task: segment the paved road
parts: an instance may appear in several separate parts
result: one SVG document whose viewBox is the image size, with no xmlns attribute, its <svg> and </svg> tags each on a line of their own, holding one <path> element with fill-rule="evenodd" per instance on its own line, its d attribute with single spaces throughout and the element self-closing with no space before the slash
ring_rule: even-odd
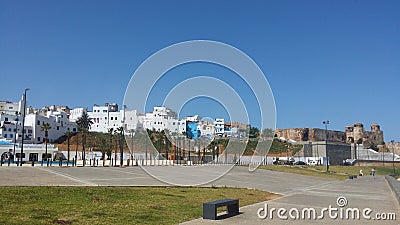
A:
<svg viewBox="0 0 400 225">
<path fill-rule="evenodd" d="M 344 196 L 349 204 L 342 209 L 357 207 L 361 210 L 368 207 L 374 211 L 370 214 L 373 218 L 376 212 L 385 213 L 395 213 L 400 216 L 399 206 L 384 177 L 373 178 L 368 176 L 352 180 L 340 181 L 298 175 L 264 170 L 257 170 L 250 174 L 245 167 L 236 167 L 219 180 L 207 184 L 202 186 L 226 186 L 252 188 L 278 193 L 285 196 L 271 201 L 254 204 L 250 206 L 242 207 L 240 215 L 216 221 L 198 219 L 185 224 L 287 224 L 291 222 L 299 224 L 400 224 L 395 221 L 388 221 L 366 220 L 361 216 L 360 220 L 331 220 L 326 212 L 325 219 L 316 221 L 312 220 L 282 220 L 277 217 L 276 211 L 273 218 L 260 219 L 257 215 L 258 209 L 263 208 L 267 204 L 269 209 L 274 208 L 283 208 L 287 210 L 294 208 L 300 211 L 304 208 L 314 207 L 319 214 L 322 208 L 331 206 L 339 208 L 336 201 L 339 196 Z M 44 167 L 37 166 L 33 167 L 23 166 L 25 167 L 0 167 L 0 173 L 1 185 L 19 185 L 23 186 L 54 185 L 114 186 L 155 186 L 168 185 L 151 177 L 139 167 L 115 168 L 106 167 L 84 168 L 80 167 L 74 168 Z M 222 166 L 213 165 L 197 170 L 191 167 L 185 168 L 174 166 L 159 166 L 151 168 L 153 172 L 165 174 L 160 179 L 170 180 L 174 178 L 182 182 L 190 180 L 200 182 L 205 181 L 201 179 L 206 174 L 212 177 L 216 174 L 215 171 L 222 171 L 227 169 Z"/>
</svg>

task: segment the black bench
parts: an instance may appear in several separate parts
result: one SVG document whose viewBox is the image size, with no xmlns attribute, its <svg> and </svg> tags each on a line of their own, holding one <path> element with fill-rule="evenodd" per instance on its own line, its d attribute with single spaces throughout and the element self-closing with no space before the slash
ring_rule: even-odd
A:
<svg viewBox="0 0 400 225">
<path fill-rule="evenodd" d="M 227 216 L 231 216 L 239 214 L 239 200 L 237 199 L 222 199 L 224 200 L 219 200 L 211 202 L 203 203 L 203 219 L 209 219 L 216 220 L 217 218 L 217 208 L 222 206 L 226 206 L 227 208 Z"/>
</svg>

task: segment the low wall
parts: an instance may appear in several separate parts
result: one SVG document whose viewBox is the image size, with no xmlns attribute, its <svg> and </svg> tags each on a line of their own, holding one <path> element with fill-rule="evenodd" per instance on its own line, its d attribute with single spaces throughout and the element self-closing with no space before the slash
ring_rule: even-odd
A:
<svg viewBox="0 0 400 225">
<path fill-rule="evenodd" d="M 398 204 L 400 204 L 400 182 L 398 181 L 393 177 L 389 175 L 386 175 L 385 178 L 388 183 L 388 184 L 393 192 L 397 200 Z"/>
</svg>

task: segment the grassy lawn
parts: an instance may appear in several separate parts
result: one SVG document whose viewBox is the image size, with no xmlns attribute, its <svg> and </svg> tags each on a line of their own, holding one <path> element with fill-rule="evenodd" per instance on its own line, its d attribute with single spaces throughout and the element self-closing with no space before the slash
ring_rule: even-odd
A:
<svg viewBox="0 0 400 225">
<path fill-rule="evenodd" d="M 375 175 L 385 175 L 392 174 L 393 170 L 391 166 L 375 166 L 377 167 L 369 166 L 329 166 L 329 172 L 326 172 L 326 166 L 297 166 L 275 165 L 267 165 L 265 166 L 260 166 L 259 168 L 268 170 L 284 172 L 304 175 L 325 178 L 344 180 L 347 179 L 349 175 L 358 175 L 360 170 L 363 170 L 364 176 L 368 177 L 373 167 L 376 171 Z"/>
<path fill-rule="evenodd" d="M 175 224 L 197 218 L 202 217 L 202 203 L 225 198 L 238 198 L 241 206 L 269 200 L 280 196 L 278 195 L 256 190 L 232 188 L 208 188 L 158 187 L 0 187 L 1 194 L 3 192 L 2 209 L 0 215 L 0 224 Z"/>
</svg>

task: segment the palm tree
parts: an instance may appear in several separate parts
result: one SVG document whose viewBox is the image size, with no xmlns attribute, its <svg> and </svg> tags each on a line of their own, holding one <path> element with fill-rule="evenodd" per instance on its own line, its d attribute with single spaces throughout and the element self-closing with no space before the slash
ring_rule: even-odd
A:
<svg viewBox="0 0 400 225">
<path fill-rule="evenodd" d="M 70 155 L 70 139 L 73 133 L 71 131 L 67 131 L 65 134 L 66 137 L 67 135 L 67 149 L 68 153 L 67 156 L 68 154 L 67 159 L 67 166 L 69 165 Z"/>
<path fill-rule="evenodd" d="M 86 139 L 86 135 L 91 127 L 91 126 L 93 123 L 92 118 L 89 117 L 86 111 L 85 110 L 82 114 L 82 116 L 78 118 L 76 122 L 78 126 L 79 131 L 81 132 L 82 138 L 82 146 L 83 162 L 83 166 L 85 166 L 85 149 Z"/>
<path fill-rule="evenodd" d="M 119 132 L 119 136 L 118 134 L 119 140 L 120 156 L 120 167 L 124 166 L 123 165 L 123 156 L 124 140 L 124 128 L 122 127 L 118 127 L 116 132 Z"/>
<path fill-rule="evenodd" d="M 45 132 L 45 155 L 44 159 L 47 160 L 48 154 L 47 148 L 48 138 L 48 132 L 51 128 L 52 127 L 48 124 L 50 123 L 46 123 L 46 124 L 41 125 L 41 130 Z M 42 156 L 42 160 L 43 162 L 43 158 Z"/>
</svg>

